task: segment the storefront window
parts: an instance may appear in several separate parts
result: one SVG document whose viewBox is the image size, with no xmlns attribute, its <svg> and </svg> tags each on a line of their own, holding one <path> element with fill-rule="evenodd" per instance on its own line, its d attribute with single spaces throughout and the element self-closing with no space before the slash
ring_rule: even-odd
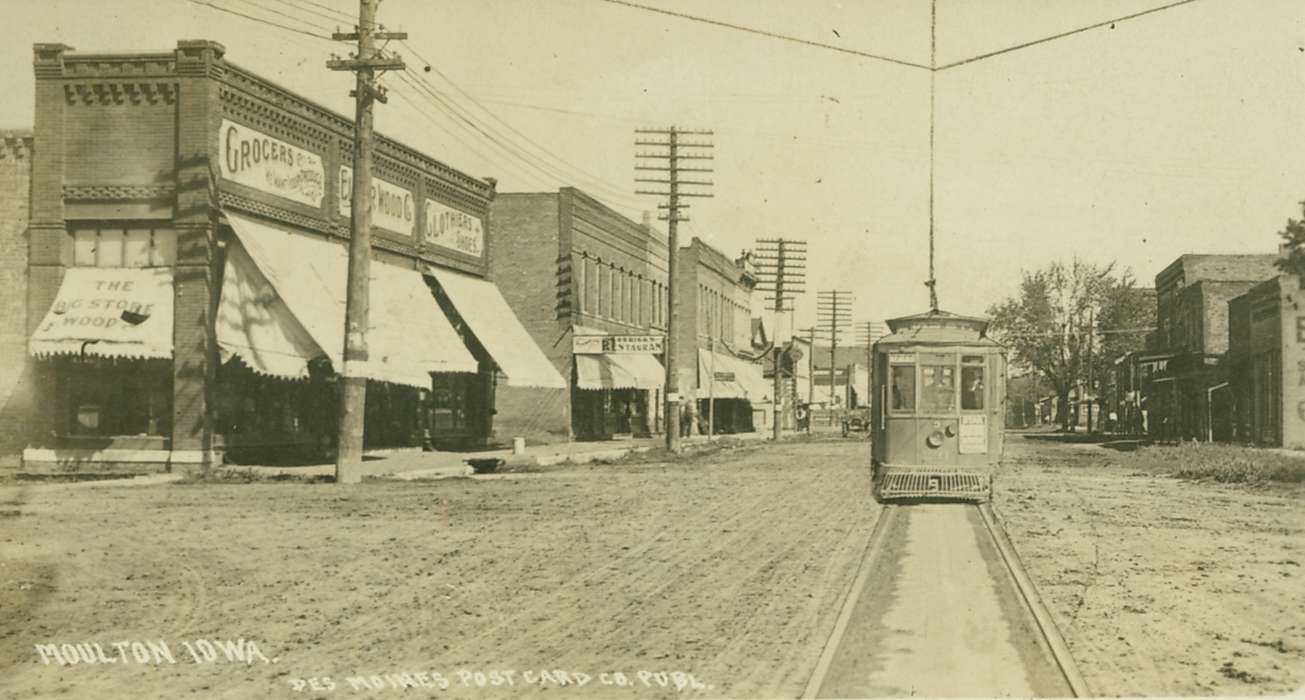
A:
<svg viewBox="0 0 1305 700">
<path fill-rule="evenodd" d="M 984 410 L 985 382 L 985 375 L 984 358 L 980 356 L 965 356 L 962 361 L 961 378 L 961 410 Z"/>
<path fill-rule="evenodd" d="M 435 432 L 461 431 L 467 427 L 467 399 L 468 383 L 458 378 L 441 375 L 435 375 L 431 396 L 432 428 Z"/>
<path fill-rule="evenodd" d="M 68 358 L 59 362 L 58 374 L 65 400 L 67 433 L 78 436 L 166 436 L 171 434 L 172 367 L 170 362 L 153 360 L 119 361 L 91 358 L 85 360 Z"/>
<path fill-rule="evenodd" d="M 915 365 L 893 365 L 891 369 L 891 410 L 909 412 L 915 409 Z"/>
<path fill-rule="evenodd" d="M 955 367 L 950 365 L 921 365 L 921 377 L 923 384 L 921 395 L 921 406 L 924 413 L 944 413 L 953 411 L 955 406 Z"/>
</svg>

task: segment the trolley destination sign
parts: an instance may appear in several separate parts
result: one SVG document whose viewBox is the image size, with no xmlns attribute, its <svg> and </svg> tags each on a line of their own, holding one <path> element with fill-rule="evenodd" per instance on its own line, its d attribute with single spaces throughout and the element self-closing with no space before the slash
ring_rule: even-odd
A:
<svg viewBox="0 0 1305 700">
<path fill-rule="evenodd" d="M 573 336 L 573 354 L 660 354 L 664 353 L 664 335 L 579 335 Z"/>
</svg>

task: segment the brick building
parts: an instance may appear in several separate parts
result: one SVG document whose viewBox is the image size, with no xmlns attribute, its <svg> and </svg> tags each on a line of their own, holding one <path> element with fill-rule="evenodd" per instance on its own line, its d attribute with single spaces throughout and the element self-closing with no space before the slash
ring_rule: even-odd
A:
<svg viewBox="0 0 1305 700">
<path fill-rule="evenodd" d="M 1208 439 L 1212 432 L 1216 439 L 1225 439 L 1231 435 L 1231 393 L 1227 388 L 1228 374 L 1221 360 L 1229 348 L 1228 302 L 1246 292 L 1257 283 L 1276 275 L 1276 255 L 1188 255 L 1181 256 L 1156 276 L 1157 322 L 1156 347 L 1148 348 L 1147 359 L 1154 371 L 1143 390 L 1148 414 L 1148 427 L 1151 435 L 1164 439 Z"/>
<path fill-rule="evenodd" d="M 33 153 L 33 137 L 31 131 L 0 131 L 0 315 L 5 321 L 0 327 L 0 465 L 16 464 L 30 429 L 28 422 L 32 404 L 31 364 L 27 357 L 26 316 L 26 276 L 26 231 L 29 217 L 31 164 Z"/>
<path fill-rule="evenodd" d="M 35 45 L 35 142 L 29 234 L 27 328 L 33 364 L 35 406 L 24 463 L 29 468 L 105 463 L 133 469 L 212 464 L 223 459 L 320 458 L 333 450 L 343 341 L 353 122 L 229 62 L 220 43 L 182 40 L 172 52 L 84 55 L 58 43 Z M 377 137 L 373 197 L 374 227 L 367 360 L 355 369 L 369 380 L 365 438 L 371 447 L 483 443 L 490 434 L 496 384 L 561 384 L 485 275 L 488 269 L 487 212 L 495 187 L 387 138 Z"/>
<path fill-rule="evenodd" d="M 1293 275 L 1281 274 L 1256 285 L 1229 303 L 1229 324 L 1230 346 L 1226 357 L 1233 399 L 1231 439 L 1239 441 L 1305 450 L 1305 316 L 1300 313 L 1300 301 L 1305 295 L 1300 279 Z"/>
<path fill-rule="evenodd" d="M 760 362 L 761 348 L 754 348 L 751 303 L 757 279 L 752 263 L 746 257 L 735 260 L 694 236 L 689 245 L 681 247 L 678 253 L 676 291 L 679 308 L 679 334 L 677 340 L 678 392 L 697 401 L 690 413 L 698 419 L 690 430 L 701 433 L 709 418 L 714 422 L 714 433 L 749 432 L 770 426 L 772 384 L 765 380 Z"/>
<path fill-rule="evenodd" d="M 558 372 L 570 379 L 561 390 L 520 389 L 501 392 L 497 418 L 504 433 L 542 439 L 607 439 L 620 435 L 647 435 L 661 431 L 661 407 L 665 373 L 662 360 L 667 316 L 667 241 L 647 220 L 635 223 L 578 189 L 566 187 L 554 193 L 500 193 L 490 207 L 491 227 L 496 233 L 490 273 L 512 308 Z"/>
</svg>

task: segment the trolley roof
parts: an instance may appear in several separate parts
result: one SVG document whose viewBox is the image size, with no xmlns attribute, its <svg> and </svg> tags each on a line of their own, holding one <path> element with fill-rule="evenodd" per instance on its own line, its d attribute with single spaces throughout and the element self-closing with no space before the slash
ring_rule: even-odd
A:
<svg viewBox="0 0 1305 700">
<path fill-rule="evenodd" d="M 887 323 L 891 333 L 878 341 L 876 345 L 962 345 L 992 347 L 1003 347 L 986 335 L 990 320 L 985 318 L 960 315 L 936 309 L 924 313 L 890 319 Z"/>
</svg>

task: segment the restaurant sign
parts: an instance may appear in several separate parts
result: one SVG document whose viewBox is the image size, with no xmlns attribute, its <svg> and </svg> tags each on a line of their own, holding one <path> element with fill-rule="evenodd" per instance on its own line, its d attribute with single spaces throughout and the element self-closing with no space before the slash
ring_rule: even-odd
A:
<svg viewBox="0 0 1305 700">
<path fill-rule="evenodd" d="M 664 350 L 664 336 L 660 335 L 574 335 L 573 340 L 573 354 L 662 354 Z"/>
<path fill-rule="evenodd" d="M 224 119 L 220 129 L 220 173 L 223 179 L 312 207 L 322 207 L 325 188 L 325 170 L 320 156 L 240 124 Z"/>
<path fill-rule="evenodd" d="M 413 196 L 409 190 L 374 177 L 371 186 L 372 226 L 408 237 L 413 235 L 415 219 L 415 204 Z M 349 166 L 341 165 L 339 174 L 338 199 L 338 210 L 341 216 L 347 217 L 351 216 L 351 201 L 353 185 L 353 169 Z"/>
<path fill-rule="evenodd" d="M 425 199 L 425 226 L 422 240 L 426 243 L 476 257 L 482 257 L 484 248 L 484 234 L 481 220 L 477 217 L 449 207 L 430 199 Z"/>
</svg>

